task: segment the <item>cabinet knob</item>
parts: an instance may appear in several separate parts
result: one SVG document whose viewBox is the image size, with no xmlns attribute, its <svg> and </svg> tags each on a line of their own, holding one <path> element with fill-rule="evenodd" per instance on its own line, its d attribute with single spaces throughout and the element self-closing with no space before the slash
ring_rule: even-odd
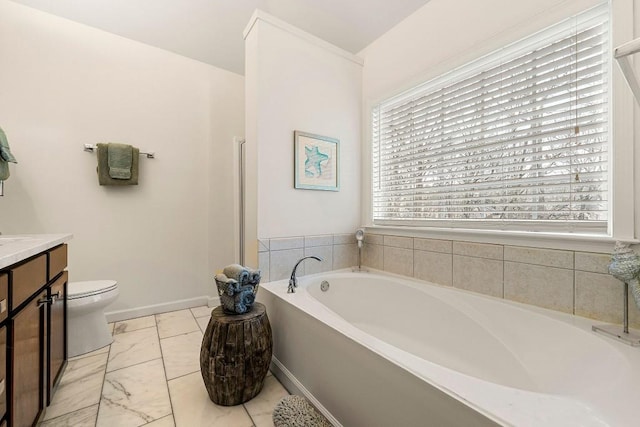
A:
<svg viewBox="0 0 640 427">
<path fill-rule="evenodd" d="M 56 299 L 60 298 L 60 291 L 55 292 L 57 293 L 52 293 L 50 297 L 52 301 L 52 303 L 55 302 Z"/>
</svg>

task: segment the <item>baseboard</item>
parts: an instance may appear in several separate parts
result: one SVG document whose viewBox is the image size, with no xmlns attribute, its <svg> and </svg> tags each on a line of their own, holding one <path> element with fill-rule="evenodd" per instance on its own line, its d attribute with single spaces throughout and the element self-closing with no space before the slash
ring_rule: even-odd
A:
<svg viewBox="0 0 640 427">
<path fill-rule="evenodd" d="M 210 307 L 217 306 L 219 302 L 217 297 L 213 298 L 208 296 L 202 296 L 193 298 L 146 306 L 139 307 L 128 309 L 109 312 L 104 313 L 108 322 L 112 322 L 131 319 L 144 316 L 185 309 L 206 305 Z"/>
<path fill-rule="evenodd" d="M 273 355 L 270 367 L 270 369 L 273 374 L 291 394 L 302 395 L 310 401 L 312 405 L 328 419 L 334 427 L 343 427 L 341 423 L 326 409 L 296 377 Z"/>
</svg>

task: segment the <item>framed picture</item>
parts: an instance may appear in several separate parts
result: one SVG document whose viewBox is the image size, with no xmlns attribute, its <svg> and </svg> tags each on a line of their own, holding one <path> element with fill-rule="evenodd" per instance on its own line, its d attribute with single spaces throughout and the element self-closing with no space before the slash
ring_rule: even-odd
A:
<svg viewBox="0 0 640 427">
<path fill-rule="evenodd" d="M 333 191 L 339 191 L 339 140 L 334 138 L 317 135 L 299 131 L 294 131 L 294 188 L 299 189 L 307 189 Z"/>
</svg>

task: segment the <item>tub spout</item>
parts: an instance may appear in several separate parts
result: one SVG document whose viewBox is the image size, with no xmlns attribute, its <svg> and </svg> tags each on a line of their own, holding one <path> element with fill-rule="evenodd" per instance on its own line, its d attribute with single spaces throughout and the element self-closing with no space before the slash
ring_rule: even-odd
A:
<svg viewBox="0 0 640 427">
<path fill-rule="evenodd" d="M 297 286 L 296 270 L 299 264 L 306 259 L 311 258 L 316 260 L 322 262 L 322 258 L 315 256 L 307 256 L 298 260 L 293 269 L 289 281 L 288 289 L 287 293 L 294 293 Z"/>
</svg>

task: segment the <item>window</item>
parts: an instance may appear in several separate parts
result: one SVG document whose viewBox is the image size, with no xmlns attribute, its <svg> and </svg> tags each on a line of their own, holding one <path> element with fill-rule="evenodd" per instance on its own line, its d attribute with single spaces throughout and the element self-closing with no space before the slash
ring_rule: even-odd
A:
<svg viewBox="0 0 640 427">
<path fill-rule="evenodd" d="M 372 113 L 372 161 L 373 219 L 375 224 L 435 225 L 441 223 L 474 227 L 493 226 L 530 230 L 606 230 L 609 213 L 609 149 L 609 8 L 605 3 L 440 77 L 376 105 Z"/>
</svg>

